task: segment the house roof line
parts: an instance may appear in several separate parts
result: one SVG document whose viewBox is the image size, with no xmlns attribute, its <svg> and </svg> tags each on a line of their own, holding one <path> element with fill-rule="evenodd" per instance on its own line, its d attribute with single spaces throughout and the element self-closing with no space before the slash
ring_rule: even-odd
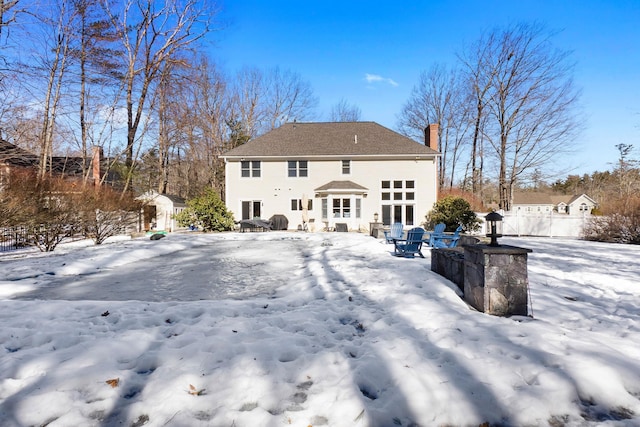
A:
<svg viewBox="0 0 640 427">
<path fill-rule="evenodd" d="M 435 158 L 441 156 L 441 153 L 436 153 L 432 154 L 374 154 L 356 154 L 350 155 L 346 154 L 332 155 L 274 155 L 270 156 L 258 155 L 226 155 L 220 156 L 226 159 L 241 160 L 248 158 L 255 159 L 271 159 L 275 160 L 300 158 L 309 159 L 351 159 L 358 158 L 365 159 L 369 158 L 376 159 L 387 159 L 391 158 L 396 159 L 416 159 L 418 160 Z"/>
<path fill-rule="evenodd" d="M 319 192 L 342 191 L 357 191 L 359 192 L 366 191 L 369 189 L 361 185 L 357 184 L 352 181 L 348 180 L 334 180 L 314 189 L 314 192 Z"/>
<path fill-rule="evenodd" d="M 306 158 L 367 158 L 388 158 L 393 157 L 407 159 L 423 156 L 427 158 L 433 158 L 441 154 L 432 148 L 374 122 L 324 122 L 302 123 L 295 122 L 285 124 L 224 153 L 220 156 L 225 159 L 260 158 L 272 158 L 276 159 L 297 157 Z"/>
<path fill-rule="evenodd" d="M 516 192 L 514 195 L 514 205 L 546 205 L 555 206 L 561 204 L 570 205 L 582 197 L 584 197 L 596 205 L 598 203 L 586 194 L 570 195 L 536 192 Z"/>
</svg>

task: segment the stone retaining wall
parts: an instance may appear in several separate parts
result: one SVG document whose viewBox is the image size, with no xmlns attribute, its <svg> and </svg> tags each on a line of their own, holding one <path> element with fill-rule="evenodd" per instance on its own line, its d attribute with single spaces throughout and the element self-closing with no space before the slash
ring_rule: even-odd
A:
<svg viewBox="0 0 640 427">
<path fill-rule="evenodd" d="M 503 316 L 516 315 L 527 315 L 528 305 L 527 255 L 532 250 L 523 248 L 502 245 L 494 247 L 482 244 L 470 244 L 466 242 L 455 248 L 431 249 L 431 270 L 453 282 L 460 288 L 466 301 L 472 306 L 480 311 L 490 314 Z"/>
<path fill-rule="evenodd" d="M 432 249 L 431 254 L 431 270 L 453 282 L 464 292 L 464 251 L 462 247 L 448 249 L 444 248 L 438 249 Z"/>
</svg>

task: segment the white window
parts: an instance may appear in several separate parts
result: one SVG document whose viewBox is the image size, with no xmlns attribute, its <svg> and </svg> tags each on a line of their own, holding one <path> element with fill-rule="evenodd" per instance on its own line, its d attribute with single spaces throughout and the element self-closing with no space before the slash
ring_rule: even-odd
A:
<svg viewBox="0 0 640 427">
<path fill-rule="evenodd" d="M 401 222 L 407 225 L 415 225 L 415 181 L 411 180 L 385 180 L 381 182 L 381 195 L 382 206 L 381 208 L 383 224 L 390 225 L 395 222 Z"/>
<path fill-rule="evenodd" d="M 342 174 L 345 175 L 349 175 L 350 173 L 350 160 L 342 160 Z"/>
<path fill-rule="evenodd" d="M 348 198 L 334 198 L 333 201 L 333 218 L 351 218 L 351 200 Z"/>
<path fill-rule="evenodd" d="M 294 211 L 301 211 L 303 210 L 302 199 L 291 199 L 291 210 Z M 308 198 L 307 203 L 307 209 L 312 211 L 313 207 L 313 200 Z"/>
<path fill-rule="evenodd" d="M 241 177 L 261 177 L 261 161 L 241 161 Z"/>
<path fill-rule="evenodd" d="M 308 162 L 304 160 L 299 161 L 288 161 L 288 177 L 308 177 Z"/>
</svg>

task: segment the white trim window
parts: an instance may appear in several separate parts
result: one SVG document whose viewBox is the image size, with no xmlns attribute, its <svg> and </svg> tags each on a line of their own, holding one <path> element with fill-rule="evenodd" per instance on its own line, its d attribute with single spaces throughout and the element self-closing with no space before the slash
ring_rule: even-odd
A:
<svg viewBox="0 0 640 427">
<path fill-rule="evenodd" d="M 382 204 L 381 208 L 383 224 L 390 225 L 395 222 L 401 222 L 407 225 L 415 225 L 415 181 L 411 180 L 383 180 L 381 183 L 381 198 Z"/>
<path fill-rule="evenodd" d="M 341 163 L 342 163 L 342 167 L 341 169 L 342 171 L 342 175 L 349 175 L 351 172 L 351 161 L 349 160 L 342 160 Z"/>
<path fill-rule="evenodd" d="M 241 202 L 241 211 L 242 219 L 245 220 L 256 218 L 260 218 L 261 214 L 262 200 L 245 200 Z"/>
<path fill-rule="evenodd" d="M 304 160 L 298 161 L 287 161 L 288 169 L 288 177 L 308 177 L 308 161 Z"/>
<path fill-rule="evenodd" d="M 333 218 L 351 218 L 351 199 L 347 197 L 343 198 L 334 198 L 332 202 L 333 204 Z"/>
<path fill-rule="evenodd" d="M 246 178 L 251 177 L 256 178 L 261 176 L 261 161 L 241 161 L 241 177 Z"/>
<path fill-rule="evenodd" d="M 290 207 L 292 211 L 302 211 L 303 209 L 302 199 L 291 199 L 291 202 Z M 307 203 L 307 210 L 310 211 L 313 209 L 313 200 L 308 198 Z"/>
</svg>

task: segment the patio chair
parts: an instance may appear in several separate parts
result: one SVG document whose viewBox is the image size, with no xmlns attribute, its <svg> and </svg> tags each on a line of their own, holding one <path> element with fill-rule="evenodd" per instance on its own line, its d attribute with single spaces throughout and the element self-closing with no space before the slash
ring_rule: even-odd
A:
<svg viewBox="0 0 640 427">
<path fill-rule="evenodd" d="M 429 233 L 429 246 L 434 247 L 434 242 L 435 244 L 436 237 L 443 235 L 446 227 L 446 223 L 439 223 L 435 226 L 433 231 Z"/>
<path fill-rule="evenodd" d="M 425 230 L 419 227 L 410 229 L 406 239 L 393 239 L 394 247 L 394 256 L 401 256 L 413 258 L 417 253 L 420 257 L 425 258 L 421 251 Z"/>
<path fill-rule="evenodd" d="M 459 235 L 463 228 L 462 226 L 458 226 L 453 234 L 445 233 L 435 236 L 433 236 L 433 243 L 430 245 L 435 248 L 452 248 L 457 246 L 458 241 L 460 237 Z M 429 242 L 431 243 L 431 237 Z"/>
<path fill-rule="evenodd" d="M 403 235 L 403 224 L 400 222 L 396 222 L 391 225 L 391 229 L 387 231 L 383 231 L 387 243 L 393 243 L 394 239 L 402 239 Z"/>
</svg>

